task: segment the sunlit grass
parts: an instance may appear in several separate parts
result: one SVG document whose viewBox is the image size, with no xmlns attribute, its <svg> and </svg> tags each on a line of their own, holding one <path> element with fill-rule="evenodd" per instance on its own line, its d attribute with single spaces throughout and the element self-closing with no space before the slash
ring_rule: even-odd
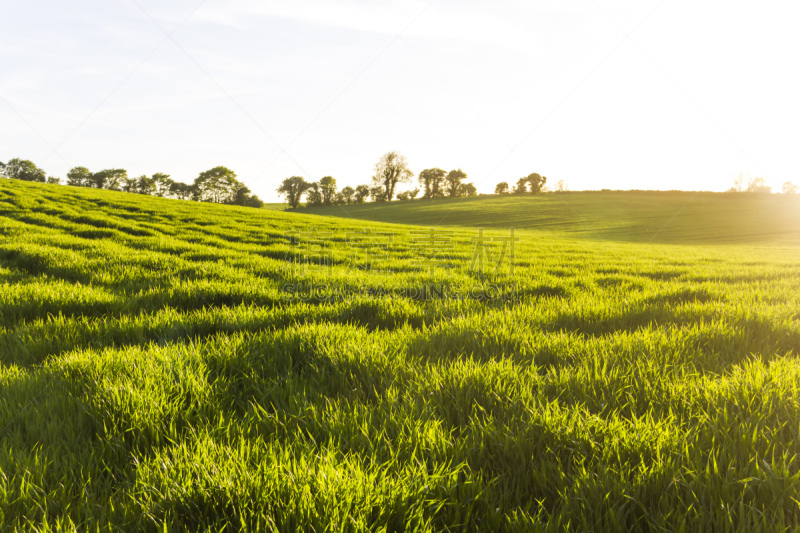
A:
<svg viewBox="0 0 800 533">
<path fill-rule="evenodd" d="M 684 243 L 701 244 L 742 243 L 755 244 L 768 242 L 800 244 L 800 194 L 718 193 L 683 191 L 656 192 L 652 191 L 583 191 L 532 196 L 493 196 L 348 205 L 299 209 L 303 213 L 386 222 L 427 225 L 453 225 L 504 228 L 513 227 L 563 234 L 567 238 L 578 237 L 628 242 Z"/>
<path fill-rule="evenodd" d="M 799 527 L 800 473 L 800 255 L 795 247 L 638 244 L 585 240 L 520 232 L 515 269 L 477 274 L 467 268 L 474 254 L 475 229 L 457 228 L 448 261 L 455 267 L 419 273 L 411 227 L 159 199 L 128 194 L 1 181 L 0 194 L 0 523 L 5 530 L 162 530 L 397 531 L 406 530 L 589 531 L 772 531 Z M 347 268 L 354 258 L 347 235 L 367 229 L 394 235 L 390 249 L 373 263 L 385 276 Z M 286 260 L 302 253 L 292 241 L 314 229 L 327 233 L 330 266 L 304 273 Z M 486 235 L 503 238 L 509 231 L 497 228 Z"/>
</svg>

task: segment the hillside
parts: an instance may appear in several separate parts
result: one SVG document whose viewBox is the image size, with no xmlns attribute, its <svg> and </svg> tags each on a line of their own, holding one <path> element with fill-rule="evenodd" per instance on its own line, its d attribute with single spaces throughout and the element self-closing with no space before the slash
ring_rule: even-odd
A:
<svg viewBox="0 0 800 533">
<path fill-rule="evenodd" d="M 540 195 L 535 197 L 489 196 L 455 199 L 425 200 L 326 207 L 302 208 L 297 212 L 384 222 L 433 226 L 445 225 L 504 228 L 513 227 L 594 239 L 637 242 L 689 243 L 755 243 L 778 242 L 800 243 L 800 195 L 739 194 L 719 193 L 614 191 L 610 192 L 576 192 Z"/>
<path fill-rule="evenodd" d="M 0 530 L 227 531 L 778 531 L 800 523 L 800 248 L 792 246 L 642 244 L 565 237 L 565 232 L 520 232 L 511 255 L 506 215 L 482 235 L 468 226 L 434 233 L 435 247 L 419 227 L 164 199 L 108 191 L 0 180 L 0 521 Z M 624 225 L 613 219 L 605 230 L 598 206 L 590 235 L 619 232 Z M 453 208 L 452 222 L 478 222 L 473 214 Z M 515 201 L 476 199 L 472 206 L 512 206 Z M 435 207 L 421 203 L 428 218 L 405 221 L 431 225 Z M 543 205 L 556 200 L 535 198 L 516 205 Z M 415 203 L 387 208 L 413 213 Z"/>
</svg>

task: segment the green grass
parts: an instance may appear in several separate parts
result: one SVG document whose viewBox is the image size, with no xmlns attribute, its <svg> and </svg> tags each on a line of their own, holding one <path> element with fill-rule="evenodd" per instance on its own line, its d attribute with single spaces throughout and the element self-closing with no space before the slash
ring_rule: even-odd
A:
<svg viewBox="0 0 800 533">
<path fill-rule="evenodd" d="M 693 226 L 704 245 L 622 243 L 539 231 L 520 231 L 514 269 L 471 271 L 476 228 L 456 227 L 448 260 L 420 272 L 411 226 L 176 201 L 136 195 L 2 180 L 0 189 L 0 530 L 24 530 L 531 531 L 774 531 L 800 528 L 800 251 L 794 245 L 712 245 L 700 222 L 681 226 L 686 241 Z M 351 242 L 367 229 L 394 236 L 370 272 L 348 267 L 364 259 Z M 326 252 L 301 265 L 286 260 L 306 256 L 298 245 L 312 229 L 325 234 Z M 494 220 L 469 218 L 491 237 L 507 236 L 501 211 Z"/>
<path fill-rule="evenodd" d="M 261 207 L 264 209 L 269 210 L 276 210 L 281 211 L 286 210 L 288 206 L 287 205 L 286 203 L 263 203 L 265 204 Z"/>
<path fill-rule="evenodd" d="M 453 199 L 429 200 L 306 208 L 296 210 L 305 213 L 385 222 L 434 226 L 448 225 L 505 228 L 512 227 L 543 231 L 564 236 L 620 241 L 670 243 L 754 243 L 775 242 L 800 244 L 800 195 L 635 191 L 609 192 L 576 192 L 540 195 L 535 197 L 489 196 Z"/>
</svg>

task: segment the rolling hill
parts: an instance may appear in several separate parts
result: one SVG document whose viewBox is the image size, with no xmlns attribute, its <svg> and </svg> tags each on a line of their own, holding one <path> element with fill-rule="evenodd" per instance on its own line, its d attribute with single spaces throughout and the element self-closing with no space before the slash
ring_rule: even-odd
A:
<svg viewBox="0 0 800 533">
<path fill-rule="evenodd" d="M 636 242 L 691 243 L 719 244 L 724 243 L 800 243 L 800 195 L 639 191 L 616 191 L 612 192 L 576 192 L 540 195 L 535 197 L 487 196 L 465 198 L 302 208 L 297 212 L 384 222 L 430 226 L 444 225 L 527 229 L 584 238 Z"/>
</svg>

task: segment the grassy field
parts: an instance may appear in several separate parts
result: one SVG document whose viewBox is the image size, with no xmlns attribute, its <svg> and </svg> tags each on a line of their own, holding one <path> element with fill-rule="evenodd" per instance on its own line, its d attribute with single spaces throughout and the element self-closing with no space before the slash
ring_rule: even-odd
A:
<svg viewBox="0 0 800 533">
<path fill-rule="evenodd" d="M 420 227 L 177 201 L 129 194 L 0 180 L 0 522 L 2 530 L 521 531 L 776 531 L 800 528 L 800 249 L 792 245 L 716 245 L 704 220 L 679 219 L 681 240 L 703 245 L 630 243 L 598 238 L 622 231 L 613 220 L 604 231 L 600 214 L 569 238 L 570 216 L 552 224 L 560 232 L 518 231 L 512 259 L 507 225 L 514 202 L 540 206 L 559 199 L 474 200 L 469 211 L 452 210 L 447 222 L 487 226 L 482 238 L 477 228 L 457 227 L 451 233 L 419 234 Z M 777 227 L 746 228 L 733 216 L 730 232 L 721 224 L 713 231 L 753 242 L 773 242 Z M 387 208 L 407 211 L 407 222 L 434 223 L 434 211 L 413 215 L 417 202 Z M 583 200 L 602 212 L 602 195 Z M 660 235 L 678 235 L 670 226 Z"/>
<path fill-rule="evenodd" d="M 264 209 L 269 210 L 273 210 L 282 211 L 287 209 L 287 207 L 288 207 L 286 203 L 265 203 L 263 206 Z"/>
<path fill-rule="evenodd" d="M 561 236 L 636 242 L 679 243 L 754 243 L 775 242 L 800 244 L 800 195 L 634 191 L 633 192 L 575 192 L 543 195 L 532 197 L 496 196 L 367 204 L 326 207 L 302 208 L 297 212 L 385 222 L 439 226 L 449 225 L 536 229 Z"/>
</svg>

